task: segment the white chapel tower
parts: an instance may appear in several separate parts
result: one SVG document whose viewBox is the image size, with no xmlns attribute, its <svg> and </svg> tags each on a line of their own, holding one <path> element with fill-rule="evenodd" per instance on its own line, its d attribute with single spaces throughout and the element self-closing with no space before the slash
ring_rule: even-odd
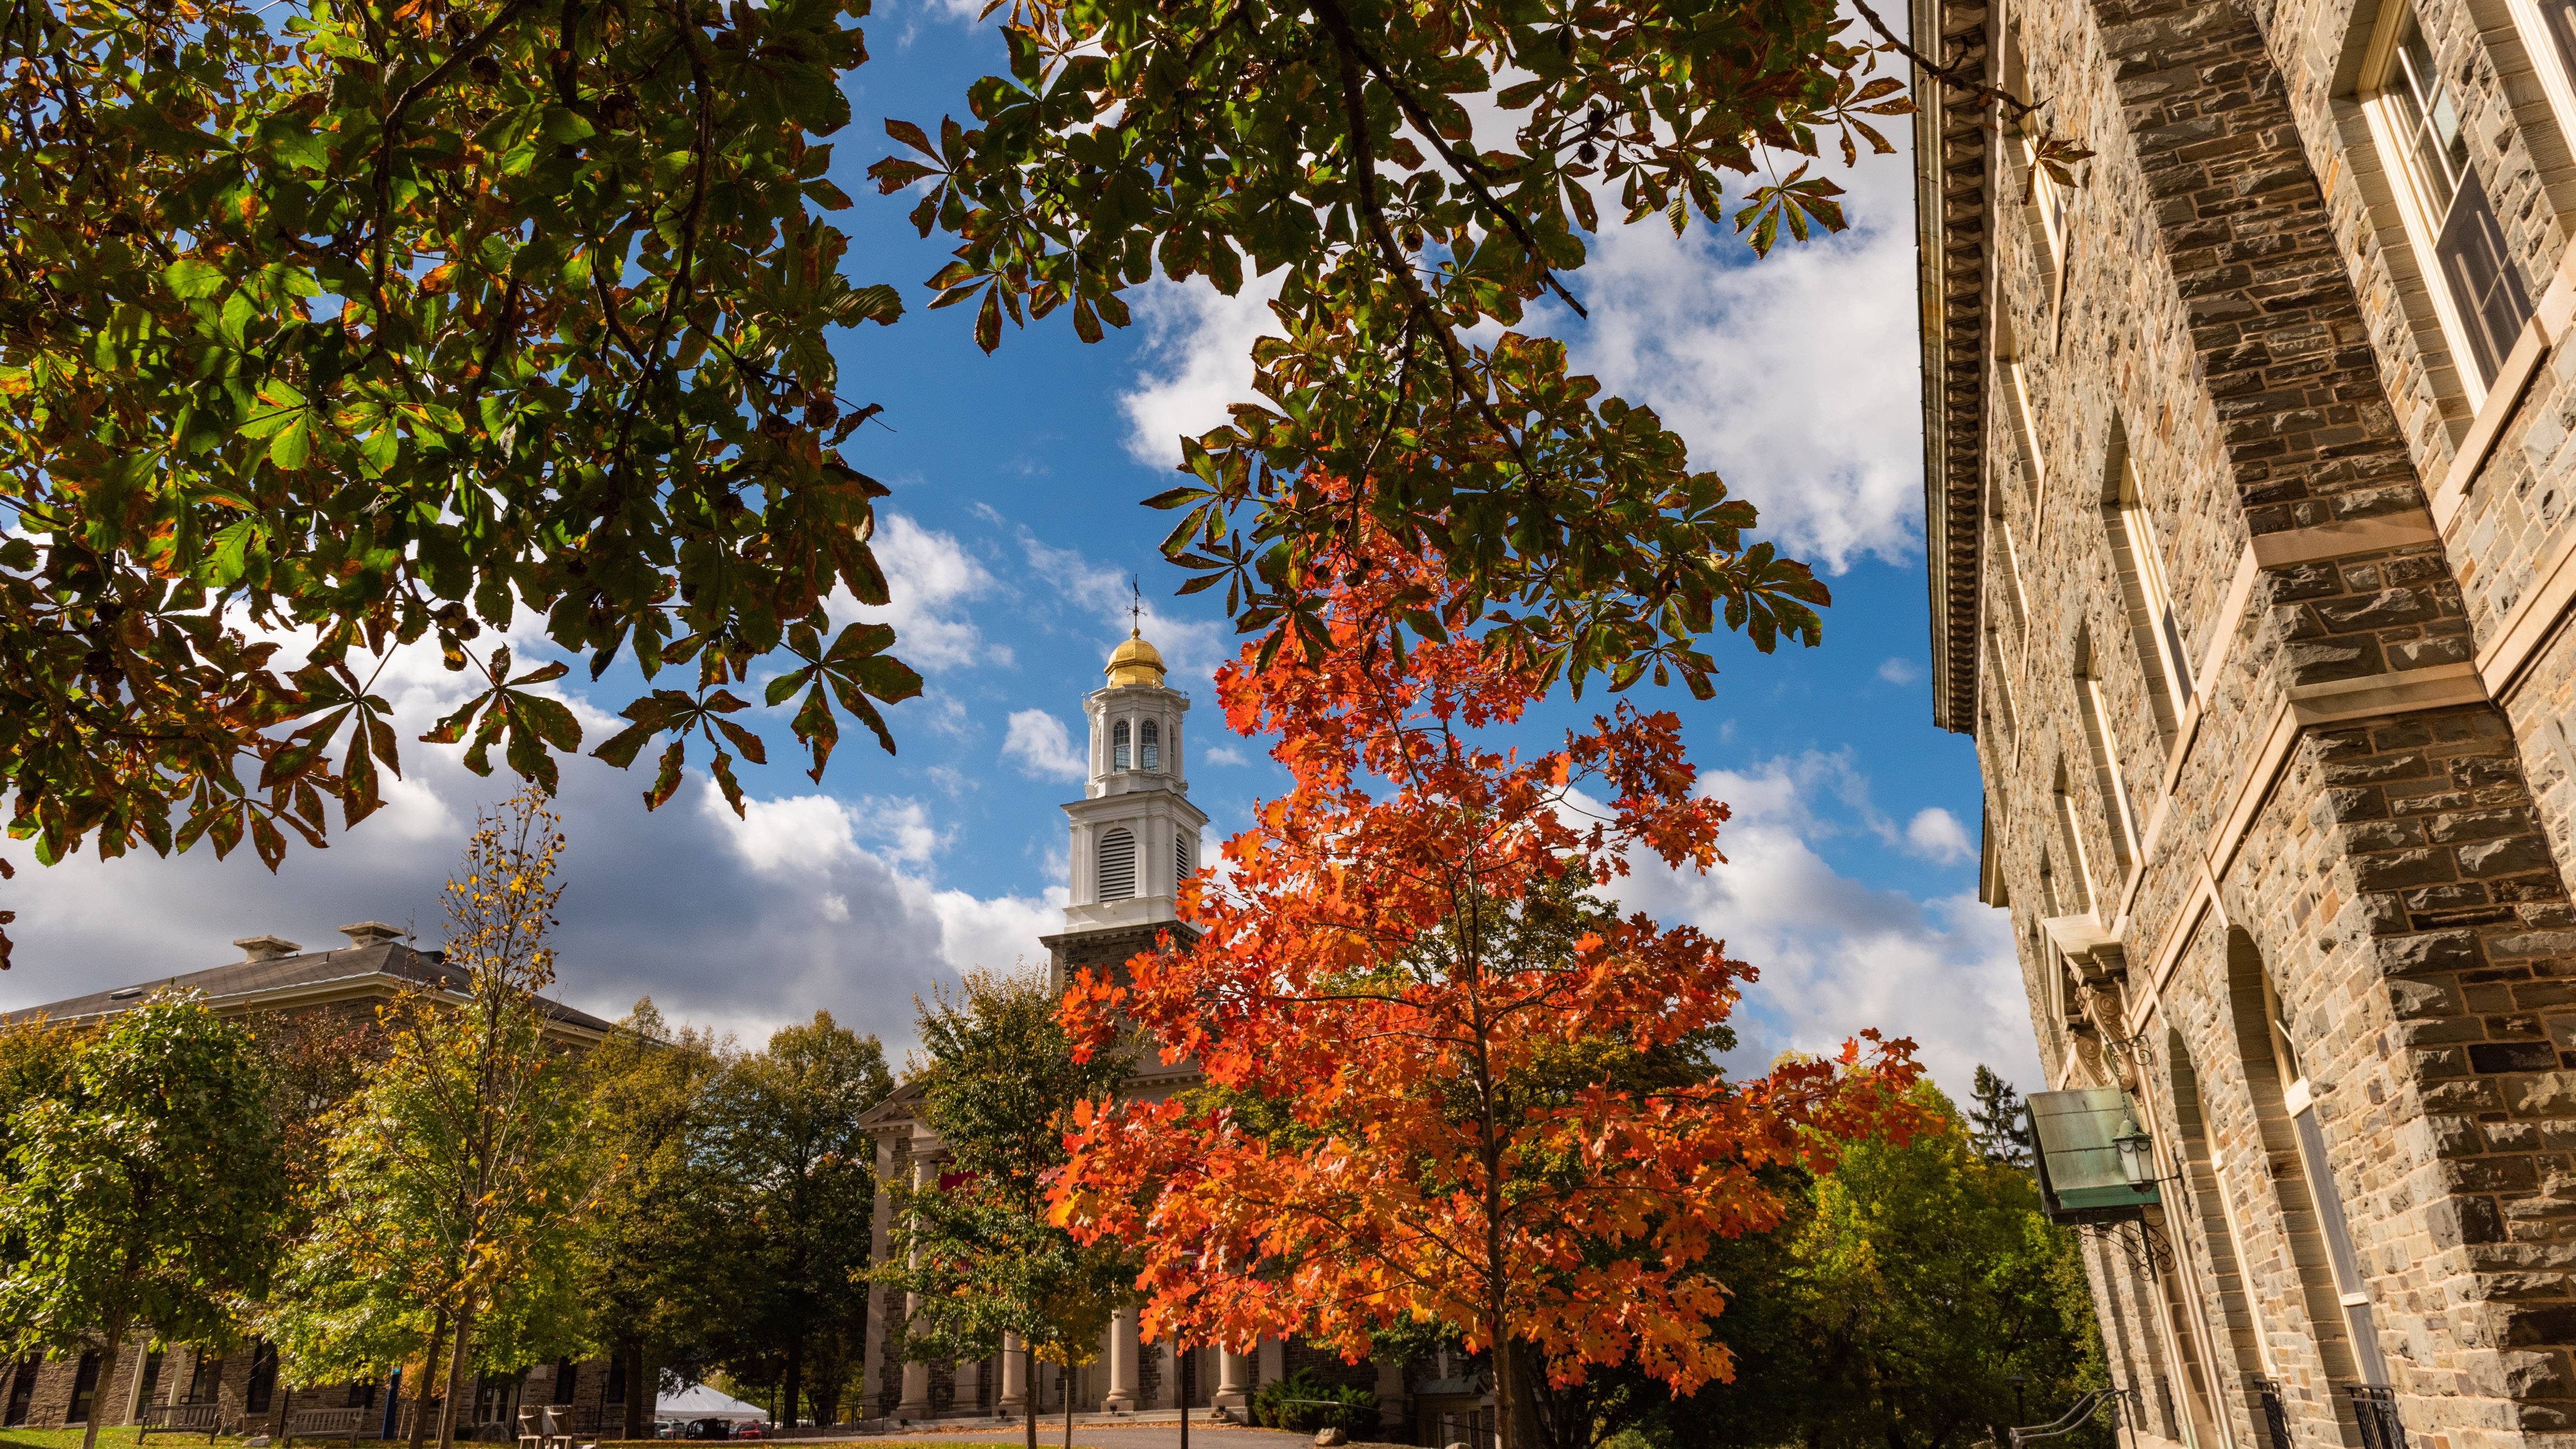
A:
<svg viewBox="0 0 2576 1449">
<path fill-rule="evenodd" d="M 1189 697 L 1166 686 L 1164 662 L 1155 647 L 1133 630 L 1105 665 L 1106 684 L 1084 700 L 1089 729 L 1089 776 L 1083 799 L 1065 805 L 1071 836 L 1070 894 L 1064 935 L 1048 938 L 1059 987 L 1073 969 L 1118 961 L 1150 947 L 1156 932 L 1174 925 L 1177 881 L 1199 867 L 1200 833 L 1209 818 L 1188 799 L 1183 739 Z"/>
</svg>

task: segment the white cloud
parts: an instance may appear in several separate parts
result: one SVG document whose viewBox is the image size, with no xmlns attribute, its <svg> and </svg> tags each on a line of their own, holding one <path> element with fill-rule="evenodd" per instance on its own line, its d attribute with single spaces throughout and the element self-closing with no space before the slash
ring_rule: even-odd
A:
<svg viewBox="0 0 2576 1449">
<path fill-rule="evenodd" d="M 1074 748 L 1067 729 L 1060 719 L 1043 709 L 1015 710 L 1008 718 L 1008 732 L 1000 753 L 1032 778 L 1079 780 L 1086 777 L 1089 769 L 1082 755 Z"/>
<path fill-rule="evenodd" d="M 1142 464 L 1172 467 L 1180 462 L 1179 438 L 1200 435 L 1228 421 L 1228 405 L 1253 399 L 1250 351 L 1255 339 L 1282 331 L 1269 306 L 1282 273 L 1268 279 L 1248 278 L 1235 297 L 1225 297 L 1203 276 L 1177 283 L 1159 278 L 1127 295 L 1143 334 L 1140 354 L 1146 361 L 1135 386 L 1121 395 L 1120 404 L 1129 424 L 1126 451 Z"/>
<path fill-rule="evenodd" d="M 614 1017 L 649 992 L 671 1017 L 756 1039 L 819 1008 L 900 1048 L 913 1034 L 911 998 L 981 960 L 1007 964 L 1061 922 L 1062 891 L 981 897 L 941 881 L 935 869 L 949 831 L 923 801 L 886 796 L 752 795 L 740 819 L 695 772 L 673 802 L 648 814 L 636 796 L 650 777 L 651 757 L 630 773 L 581 755 L 565 757 L 556 809 L 567 823 L 558 996 L 581 1009 Z M 395 706 L 406 777 L 388 784 L 386 809 L 320 852 L 297 848 L 274 876 L 244 851 L 219 862 L 205 846 L 165 860 L 145 853 L 106 863 L 91 855 L 40 868 L 23 842 L 0 843 L 20 878 L 0 890 L 0 905 L 18 911 L 16 968 L 0 978 L 0 1010 L 196 970 L 239 959 L 226 941 L 273 932 L 317 950 L 338 944 L 337 924 L 376 918 L 410 926 L 428 946 L 445 935 L 440 885 L 456 864 L 476 810 L 508 795 L 516 781 L 468 775 L 456 749 L 419 745 L 412 738 L 472 685 L 436 665 L 434 651 L 413 649 L 390 660 L 376 687 Z M 591 739 L 605 738 L 605 715 L 578 696 L 568 697 Z"/>
<path fill-rule="evenodd" d="M 963 607 L 993 590 L 994 578 L 953 535 L 923 527 L 905 514 L 884 513 L 870 546 L 888 581 L 889 604 L 882 608 L 859 607 L 845 589 L 836 591 L 832 602 L 835 621 L 858 619 L 888 623 L 897 631 L 896 655 L 914 667 L 933 672 L 991 663 L 1007 666 L 1013 662 L 1010 648 L 989 642 Z"/>
<path fill-rule="evenodd" d="M 1876 672 L 1881 680 L 1894 685 L 1902 686 L 1911 684 L 1922 677 L 1920 667 L 1912 660 L 1902 657 L 1891 657 L 1881 663 Z"/>
<path fill-rule="evenodd" d="M 1969 859 L 1975 855 L 1975 848 L 1961 822 L 1943 807 L 1928 807 L 1918 812 L 1908 824 L 1905 835 L 1908 850 L 1926 859 L 1945 864 Z"/>
<path fill-rule="evenodd" d="M 1748 961 L 1762 973 L 1737 1017 L 1743 1063 L 1756 1069 L 1782 1050 L 1829 1051 L 1867 1026 L 1915 1039 L 1934 1077 L 1953 1094 L 1963 1093 L 1981 1061 L 2029 1088 L 2041 1079 L 2008 917 L 1962 892 L 1923 900 L 1847 878 L 1818 853 L 1813 842 L 1847 830 L 1835 817 L 1850 810 L 1831 756 L 1769 761 L 1751 772 L 1709 772 L 1703 792 L 1731 803 L 1735 814 L 1720 836 L 1728 861 L 1702 877 L 1643 865 L 1617 887 L 1623 900 L 1669 924 L 1688 922 L 1724 939 L 1730 954 Z"/>
<path fill-rule="evenodd" d="M 1211 681 L 1217 665 L 1235 655 L 1231 632 L 1220 620 L 1189 618 L 1165 610 L 1168 601 L 1149 592 L 1140 597 L 1131 591 L 1133 575 L 1095 562 L 1077 551 L 1052 547 L 1024 530 L 1022 541 L 1033 577 L 1092 616 L 1101 629 L 1101 659 L 1136 626 L 1161 652 L 1170 671 L 1185 681 Z M 1142 603 L 1142 619 L 1132 619 L 1130 608 Z"/>
<path fill-rule="evenodd" d="M 1761 510 L 1760 533 L 1821 567 L 1839 571 L 1863 555 L 1901 563 L 1919 551 L 1920 458 L 1913 239 L 1900 209 L 1874 210 L 1855 197 L 1856 227 L 1846 234 L 1801 244 L 1784 241 L 1767 260 L 1749 260 L 1739 243 L 1702 224 L 1680 239 L 1657 220 L 1608 229 L 1578 279 L 1592 318 L 1557 324 L 1576 365 L 1622 396 L 1653 407 L 1690 445 L 1693 467 L 1714 469 Z M 1902 171 L 1901 163 L 1882 157 L 1869 165 Z"/>
<path fill-rule="evenodd" d="M 1199 751 L 1201 759 L 1208 763 L 1232 766 L 1246 766 L 1253 763 L 1252 758 L 1243 750 L 1230 745 L 1216 745 Z"/>
</svg>

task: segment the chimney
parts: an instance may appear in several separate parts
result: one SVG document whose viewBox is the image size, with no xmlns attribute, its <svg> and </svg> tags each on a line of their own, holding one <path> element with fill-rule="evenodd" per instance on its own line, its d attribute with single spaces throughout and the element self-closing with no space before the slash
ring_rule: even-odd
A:
<svg viewBox="0 0 2576 1449">
<path fill-rule="evenodd" d="M 338 932 L 349 939 L 353 947 L 360 948 L 397 941 L 406 934 L 402 928 L 380 921 L 366 921 L 337 928 Z"/>
<path fill-rule="evenodd" d="M 297 955 L 302 949 L 298 943 L 272 934 L 236 939 L 231 943 L 245 951 L 244 964 Z"/>
</svg>

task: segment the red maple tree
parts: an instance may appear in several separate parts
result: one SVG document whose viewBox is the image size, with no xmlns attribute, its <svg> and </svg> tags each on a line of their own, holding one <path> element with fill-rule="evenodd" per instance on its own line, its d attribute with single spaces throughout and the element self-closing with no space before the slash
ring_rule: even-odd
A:
<svg viewBox="0 0 2576 1449">
<path fill-rule="evenodd" d="M 1708 1057 L 1753 970 L 1696 929 L 1618 913 L 1602 894 L 1638 855 L 1694 872 L 1716 865 L 1724 804 L 1697 796 L 1675 716 L 1621 705 L 1547 751 L 1527 755 L 1492 742 L 1543 694 L 1542 676 L 1461 636 L 1395 651 L 1383 623 L 1437 602 L 1456 624 L 1473 622 L 1467 604 L 1442 594 L 1434 569 L 1379 555 L 1329 598 L 1330 648 L 1289 643 L 1260 668 L 1254 647 L 1218 675 L 1219 697 L 1235 730 L 1268 735 L 1294 786 L 1225 846 L 1226 867 L 1184 885 L 1179 914 L 1201 934 L 1074 983 L 1063 1009 L 1078 1042 L 1101 1050 L 1140 1031 L 1171 1063 L 1195 1057 L 1209 1085 L 1168 1102 L 1123 1101 L 1085 1114 L 1054 1194 L 1056 1216 L 1081 1236 L 1116 1235 L 1142 1252 L 1146 1334 L 1238 1345 L 1290 1333 L 1360 1357 L 1374 1330 L 1406 1319 L 1450 1324 L 1471 1352 L 1491 1349 L 1501 1421 L 1512 1432 L 1523 1362 L 1562 1385 L 1629 1358 L 1681 1394 L 1732 1372 L 1727 1350 L 1706 1331 L 1728 1291 L 1700 1266 L 1716 1238 L 1769 1228 L 1783 1209 L 1762 1175 L 1777 1164 L 1827 1168 L 1834 1139 L 1909 1130 L 1912 1043 L 1864 1032 L 1833 1059 L 1787 1059 L 1753 1080 L 1730 1080 Z"/>
</svg>

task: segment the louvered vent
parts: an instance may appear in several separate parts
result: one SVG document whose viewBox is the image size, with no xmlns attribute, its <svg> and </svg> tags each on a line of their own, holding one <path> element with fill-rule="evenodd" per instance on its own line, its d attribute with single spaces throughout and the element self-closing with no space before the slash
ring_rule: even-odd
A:
<svg viewBox="0 0 2576 1449">
<path fill-rule="evenodd" d="M 1127 899 L 1135 895 L 1136 850 L 1133 836 L 1124 828 L 1112 828 L 1102 838 L 1099 846 L 1098 897 L 1103 902 Z"/>
<path fill-rule="evenodd" d="M 1176 833 L 1174 844 L 1175 873 L 1176 889 L 1178 882 L 1188 877 L 1192 871 L 1190 838 L 1184 833 Z"/>
</svg>

